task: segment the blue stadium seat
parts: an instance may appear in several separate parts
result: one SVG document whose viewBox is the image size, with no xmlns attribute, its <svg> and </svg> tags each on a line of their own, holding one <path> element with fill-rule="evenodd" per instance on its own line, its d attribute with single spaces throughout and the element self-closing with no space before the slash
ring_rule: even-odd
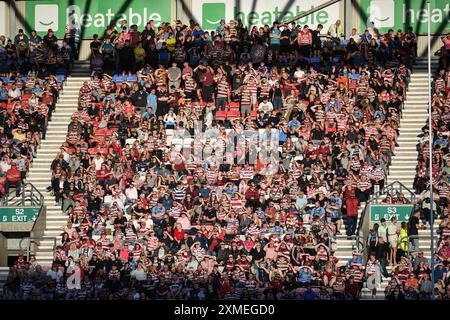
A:
<svg viewBox="0 0 450 320">
<path fill-rule="evenodd" d="M 137 76 L 135 75 L 130 75 L 132 76 L 128 76 L 126 79 L 127 82 L 132 82 L 137 81 Z"/>
</svg>

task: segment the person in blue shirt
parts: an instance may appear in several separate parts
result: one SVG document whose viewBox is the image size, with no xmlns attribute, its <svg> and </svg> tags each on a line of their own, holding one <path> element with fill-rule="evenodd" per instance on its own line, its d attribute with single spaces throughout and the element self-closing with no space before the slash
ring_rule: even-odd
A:
<svg viewBox="0 0 450 320">
<path fill-rule="evenodd" d="M 376 119 L 376 117 L 380 117 L 381 121 L 384 122 L 385 120 L 385 116 L 383 112 L 379 110 L 378 110 L 374 113 L 373 118 Z"/>
<path fill-rule="evenodd" d="M 332 196 L 330 198 L 330 202 L 334 201 L 335 202 L 335 206 L 337 206 L 339 208 L 343 207 L 342 206 L 342 199 L 338 197 L 337 193 L 335 190 L 332 194 Z"/>
<path fill-rule="evenodd" d="M 276 59 L 277 59 L 279 50 L 280 49 L 281 39 L 281 31 L 279 28 L 279 23 L 274 21 L 273 26 L 270 32 L 270 46 L 274 54 L 275 58 Z"/>
<path fill-rule="evenodd" d="M 370 34 L 369 30 L 366 29 L 364 33 L 364 34 L 361 35 L 361 41 L 366 44 L 369 44 L 371 39 L 372 39 L 372 35 Z"/>
<path fill-rule="evenodd" d="M 211 193 L 211 189 L 206 185 L 208 184 L 202 184 L 199 190 L 199 193 L 202 198 L 205 198 L 209 197 L 210 193 Z"/>
<path fill-rule="evenodd" d="M 6 102 L 8 99 L 8 90 L 4 87 L 3 86 L 3 82 L 4 81 L 0 80 L 0 102 Z"/>
<path fill-rule="evenodd" d="M 327 217 L 330 217 L 332 222 L 336 225 L 337 230 L 337 234 L 340 234 L 340 228 L 342 223 L 340 206 L 336 204 L 336 199 L 332 197 L 330 200 L 330 202 L 327 206 L 326 210 L 327 214 Z"/>
<path fill-rule="evenodd" d="M 444 276 L 448 271 L 447 267 L 443 267 L 445 266 L 441 263 L 439 263 L 435 265 L 434 276 L 436 281 L 443 279 Z"/>
<path fill-rule="evenodd" d="M 232 183 L 227 183 L 225 190 L 225 191 L 230 197 L 231 199 L 237 191 L 237 186 Z"/>
<path fill-rule="evenodd" d="M 216 29 L 216 34 L 224 36 L 223 35 L 223 34 L 225 27 L 225 22 L 222 18 L 220 21 L 219 27 L 218 25 Z"/>
<path fill-rule="evenodd" d="M 298 121 L 297 116 L 293 116 L 293 119 L 288 122 L 289 129 L 293 131 L 297 130 L 300 126 L 301 124 L 299 120 Z"/>
<path fill-rule="evenodd" d="M 318 201 L 315 203 L 315 207 L 311 210 L 311 213 L 312 217 L 317 216 L 319 216 L 322 221 L 324 221 L 325 217 L 325 209 L 322 207 L 321 207 L 319 202 Z"/>
<path fill-rule="evenodd" d="M 154 220 L 161 221 L 163 218 L 164 214 L 166 210 L 162 204 L 162 202 L 158 201 L 157 205 L 152 208 L 152 219 Z"/>
<path fill-rule="evenodd" d="M 157 106 L 157 102 L 156 89 L 154 88 L 152 88 L 149 95 L 147 97 L 147 106 L 152 108 L 152 112 L 154 116 L 156 114 Z"/>
<path fill-rule="evenodd" d="M 355 264 L 362 265 L 362 258 L 361 254 L 355 251 L 352 254 L 352 258 L 348 260 L 347 265 L 350 266 L 354 265 Z"/>
<path fill-rule="evenodd" d="M 447 139 L 443 138 L 442 134 L 440 133 L 438 133 L 438 138 L 433 144 L 434 147 L 440 146 L 439 147 L 445 146 L 444 147 L 447 145 Z"/>
<path fill-rule="evenodd" d="M 172 198 L 167 195 L 169 194 L 164 194 L 160 199 L 159 197 L 159 202 L 161 202 L 165 210 L 170 210 L 173 206 L 173 200 Z"/>
<path fill-rule="evenodd" d="M 303 266 L 298 272 L 297 282 L 302 286 L 303 286 L 307 285 L 311 283 L 313 273 L 311 268 L 307 266 Z"/>
<path fill-rule="evenodd" d="M 31 89 L 31 93 L 38 94 L 38 95 L 44 91 L 44 90 L 41 86 L 40 87 L 38 83 L 36 83 L 34 88 Z"/>
<path fill-rule="evenodd" d="M 306 198 L 304 190 L 300 190 L 299 195 L 297 195 L 296 202 L 295 204 L 297 209 L 301 211 L 304 214 L 307 207 L 308 199 Z"/>
<path fill-rule="evenodd" d="M 156 115 L 155 114 L 155 113 L 152 107 L 149 106 L 146 111 L 144 111 L 142 115 L 143 119 L 147 120 Z"/>
<path fill-rule="evenodd" d="M 271 228 L 271 232 L 274 233 L 276 233 L 279 237 L 283 235 L 285 233 L 283 228 L 280 226 L 280 222 L 278 221 L 276 221 L 275 226 Z"/>
<path fill-rule="evenodd" d="M 204 32 L 200 27 L 198 23 L 195 26 L 193 32 L 192 30 L 192 35 L 194 39 L 198 37 L 202 38 L 201 37 L 203 36 Z"/>
</svg>

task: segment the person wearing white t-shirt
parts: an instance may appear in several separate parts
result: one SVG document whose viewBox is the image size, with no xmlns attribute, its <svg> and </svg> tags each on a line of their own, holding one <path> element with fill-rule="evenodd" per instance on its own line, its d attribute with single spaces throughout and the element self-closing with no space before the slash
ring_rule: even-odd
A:
<svg viewBox="0 0 450 320">
<path fill-rule="evenodd" d="M 101 170 L 101 166 L 104 162 L 104 159 L 102 158 L 100 153 L 97 153 L 97 156 L 95 157 L 93 161 L 94 161 L 96 171 L 97 170 Z"/>
<path fill-rule="evenodd" d="M 145 229 L 149 229 L 147 230 L 153 229 L 153 225 L 154 223 L 149 212 L 148 212 L 139 220 L 142 221 L 145 223 Z"/>
<path fill-rule="evenodd" d="M 273 111 L 273 106 L 272 102 L 268 101 L 268 97 L 264 95 L 263 100 L 259 105 L 258 108 L 259 111 L 263 111 L 265 114 L 270 113 Z"/>
<path fill-rule="evenodd" d="M 6 174 L 6 173 L 10 168 L 11 170 L 11 164 L 9 158 L 5 157 L 0 163 L 0 166 L 2 170 L 2 172 Z"/>
<path fill-rule="evenodd" d="M 351 32 L 351 34 L 349 38 L 349 41 L 352 37 L 356 43 L 359 44 L 360 40 L 361 42 L 361 37 L 356 28 L 353 28 Z"/>
<path fill-rule="evenodd" d="M 303 79 L 305 76 L 305 72 L 298 66 L 297 65 L 296 71 L 294 73 L 294 77 L 296 80 L 301 79 Z"/>
<path fill-rule="evenodd" d="M 142 266 L 142 262 L 138 262 L 137 267 L 137 268 L 130 273 L 130 276 L 135 278 L 138 281 L 143 281 L 147 280 L 147 275 L 145 271 Z"/>
<path fill-rule="evenodd" d="M 138 199 L 138 192 L 133 182 L 125 191 L 125 193 L 127 200 L 133 202 Z"/>
</svg>

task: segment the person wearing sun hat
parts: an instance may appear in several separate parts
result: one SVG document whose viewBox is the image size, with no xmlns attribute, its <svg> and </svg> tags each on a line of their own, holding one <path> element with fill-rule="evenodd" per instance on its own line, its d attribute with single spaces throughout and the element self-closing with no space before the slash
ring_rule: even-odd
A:
<svg viewBox="0 0 450 320">
<path fill-rule="evenodd" d="M 363 261 L 362 258 L 362 254 L 357 251 L 353 251 L 352 254 L 352 258 L 349 259 L 347 263 L 347 265 L 351 267 L 352 266 L 356 264 L 361 266 Z"/>
</svg>

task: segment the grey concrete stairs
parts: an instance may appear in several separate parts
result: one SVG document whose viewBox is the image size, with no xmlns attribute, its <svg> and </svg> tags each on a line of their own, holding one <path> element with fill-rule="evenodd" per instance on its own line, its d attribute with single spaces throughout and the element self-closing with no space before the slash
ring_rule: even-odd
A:
<svg viewBox="0 0 450 320">
<path fill-rule="evenodd" d="M 421 128 L 428 123 L 428 60 L 426 59 L 418 59 L 414 67 L 414 71 L 411 76 L 411 80 L 408 88 L 404 107 L 400 123 L 399 131 L 398 144 L 394 151 L 395 155 L 392 160 L 387 179 L 388 184 L 398 180 L 409 189 L 414 192 L 413 183 L 416 172 L 417 159 L 418 155 L 416 148 L 418 141 L 418 136 L 421 132 Z M 390 279 L 391 278 L 383 278 L 380 290 L 379 288 L 374 296 L 367 288 L 363 288 L 362 299 L 375 300 L 385 299 L 384 291 Z M 424 252 L 424 256 L 430 258 L 430 246 L 431 242 L 430 235 L 430 228 L 424 230 L 419 230 L 419 236 L 427 238 L 419 240 L 419 247 Z M 438 59 L 432 58 L 431 63 L 432 77 L 438 66 Z M 436 220 L 435 225 L 436 230 L 440 222 Z M 391 265 L 386 269 L 391 273 Z"/>
<path fill-rule="evenodd" d="M 426 59 L 418 59 L 414 68 L 411 78 L 406 97 L 405 104 L 400 123 L 398 142 L 398 146 L 394 151 L 395 155 L 392 160 L 387 179 L 387 184 L 397 181 L 401 182 L 412 191 L 414 191 L 412 187 L 415 174 L 415 170 L 417 162 L 417 154 L 416 147 L 418 139 L 417 135 L 421 133 L 421 128 L 425 125 L 428 114 L 428 67 Z M 356 246 L 355 240 L 347 240 L 344 224 L 340 231 L 342 235 L 337 235 L 337 250 L 334 255 L 340 259 L 337 265 L 345 265 L 347 261 L 351 258 L 352 252 Z M 385 299 L 384 290 L 389 282 L 390 278 L 382 280 L 381 286 L 374 295 L 367 288 L 363 288 L 361 298 L 370 300 Z M 419 244 L 424 251 L 425 256 L 429 256 L 429 248 L 430 240 L 421 240 Z M 433 58 L 432 63 L 432 73 L 436 70 L 439 61 Z M 429 230 L 420 230 L 421 235 L 429 235 Z M 359 212 L 358 223 L 363 209 L 362 205 Z M 386 271 L 391 272 L 391 266 L 389 266 Z"/>
<path fill-rule="evenodd" d="M 44 196 L 45 204 L 47 208 L 47 218 L 46 229 L 42 240 L 40 241 L 36 252 L 35 252 L 38 263 L 44 266 L 50 266 L 53 258 L 53 252 L 55 240 L 59 243 L 62 232 L 62 227 L 67 223 L 67 216 L 62 213 L 60 204 L 55 203 L 55 198 L 45 189 L 50 185 L 51 173 L 50 167 L 66 137 L 67 129 L 71 119 L 72 114 L 77 111 L 78 95 L 79 90 L 83 82 L 89 80 L 89 65 L 85 62 L 76 62 L 72 74 L 77 74 L 67 78 L 48 127 L 46 138 L 41 144 L 28 176 L 27 181 L 32 183 Z"/>
<path fill-rule="evenodd" d="M 413 189 L 413 184 L 417 162 L 417 155 L 416 147 L 418 140 L 417 136 L 421 133 L 421 128 L 427 123 L 426 120 L 428 116 L 428 67 L 426 59 L 421 59 L 416 62 L 407 93 L 404 108 L 399 128 L 398 147 L 395 148 L 395 155 L 392 159 L 392 163 L 389 168 L 389 172 L 387 180 L 388 184 L 395 181 L 399 181 L 412 191 Z M 438 65 L 438 60 L 432 59 L 432 72 L 435 71 Z"/>
<path fill-rule="evenodd" d="M 389 170 L 388 183 L 398 180 L 413 191 L 413 183 L 416 172 L 417 159 L 418 155 L 416 148 L 418 141 L 418 136 L 421 132 L 421 128 L 428 124 L 428 62 L 426 58 L 418 60 L 411 77 L 411 81 L 408 90 L 400 126 L 400 133 L 398 141 L 399 146 L 395 150 L 395 155 Z M 424 230 L 419 230 L 419 234 L 420 238 L 419 245 L 425 256 L 430 257 L 431 250 L 430 229 L 428 228 Z M 432 57 L 431 63 L 432 71 L 432 80 L 438 66 L 438 59 Z M 435 220 L 435 229 L 437 230 L 440 220 Z M 422 237 L 428 237 L 428 239 L 422 239 Z"/>
<path fill-rule="evenodd" d="M 3 297 L 4 293 L 3 291 L 3 287 L 6 282 L 9 271 L 9 267 L 0 267 L 0 299 Z"/>
</svg>

